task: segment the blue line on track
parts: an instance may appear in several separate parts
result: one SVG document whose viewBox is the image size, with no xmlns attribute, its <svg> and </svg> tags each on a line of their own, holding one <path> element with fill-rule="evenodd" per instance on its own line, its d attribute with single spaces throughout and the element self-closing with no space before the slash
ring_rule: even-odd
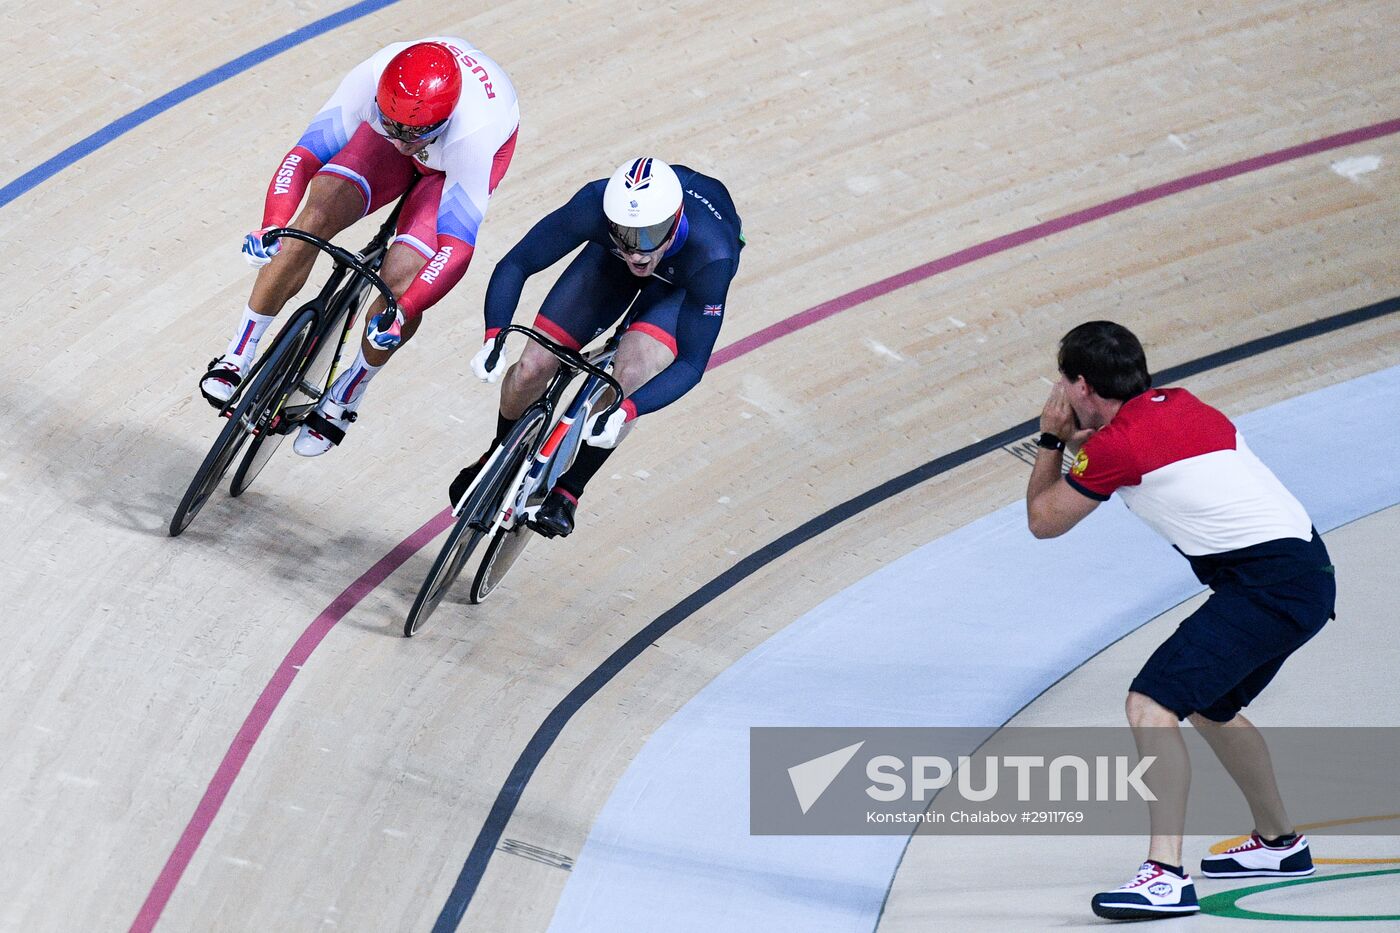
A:
<svg viewBox="0 0 1400 933">
<path fill-rule="evenodd" d="M 114 121 L 21 175 L 0 188 L 0 209 L 59 172 L 156 116 L 194 96 L 275 56 L 345 24 L 398 2 L 400 0 L 364 0 L 311 23 L 245 54 L 186 83 Z"/>
</svg>

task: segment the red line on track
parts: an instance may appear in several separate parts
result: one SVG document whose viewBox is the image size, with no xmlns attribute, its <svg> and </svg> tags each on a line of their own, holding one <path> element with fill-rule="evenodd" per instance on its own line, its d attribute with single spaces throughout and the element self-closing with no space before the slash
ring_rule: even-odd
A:
<svg viewBox="0 0 1400 933">
<path fill-rule="evenodd" d="M 839 313 L 889 293 L 967 264 L 1172 195 L 1307 156 L 1400 132 L 1400 118 L 1360 128 L 1190 175 L 1016 231 L 961 250 L 827 301 L 766 327 L 713 353 L 707 370 L 722 365 L 780 338 Z"/>
<path fill-rule="evenodd" d="M 970 263 L 1169 196 L 1293 160 L 1400 132 L 1400 119 L 1393 119 L 1189 175 L 988 240 L 855 290 L 781 320 L 714 352 L 707 367 L 709 371 L 813 324 L 884 295 Z M 145 933 L 154 927 L 243 766 L 251 750 L 299 670 L 333 626 L 409 558 L 452 524 L 449 510 L 444 510 L 425 523 L 352 583 L 316 617 L 286 655 L 236 735 L 130 929 L 134 933 Z"/>
<path fill-rule="evenodd" d="M 248 757 L 255 743 L 299 671 L 329 631 L 352 609 L 409 558 L 452 524 L 451 511 L 444 509 L 401 542 L 346 588 L 312 622 L 293 645 L 256 701 L 225 755 L 130 929 L 134 933 L 144 933 L 154 927 Z"/>
</svg>

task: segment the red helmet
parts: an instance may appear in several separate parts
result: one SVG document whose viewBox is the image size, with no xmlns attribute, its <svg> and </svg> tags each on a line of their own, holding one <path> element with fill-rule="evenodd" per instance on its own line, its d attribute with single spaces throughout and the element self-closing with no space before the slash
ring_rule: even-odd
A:
<svg viewBox="0 0 1400 933">
<path fill-rule="evenodd" d="M 388 120 L 405 127 L 426 128 L 440 124 L 450 117 L 459 99 L 462 86 L 462 75 L 455 57 L 447 47 L 438 43 L 425 42 L 412 45 L 397 54 L 390 60 L 379 81 L 376 99 L 381 114 Z"/>
</svg>

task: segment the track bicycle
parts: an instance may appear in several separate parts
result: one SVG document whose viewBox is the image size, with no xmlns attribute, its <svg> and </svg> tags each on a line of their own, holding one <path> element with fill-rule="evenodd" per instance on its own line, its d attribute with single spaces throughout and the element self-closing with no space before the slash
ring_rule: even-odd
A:
<svg viewBox="0 0 1400 933">
<path fill-rule="evenodd" d="M 471 604 L 480 604 L 493 592 L 517 560 L 536 531 L 531 521 L 557 480 L 573 463 L 592 413 L 609 390 L 613 396 L 599 416 L 600 424 L 622 405 L 623 390 L 609 371 L 619 343 L 631 319 L 627 314 L 604 346 L 587 353 L 574 352 L 531 328 L 510 324 L 495 337 L 495 346 L 486 366 L 494 369 L 510 332 L 525 335 L 562 361 L 541 398 L 528 407 L 500 445 L 494 448 L 480 471 L 452 509 L 456 520 L 422 585 L 404 624 L 404 635 L 411 638 L 435 610 L 483 540 L 487 542 L 467 593 Z M 566 391 L 580 374 L 585 377 L 567 406 L 560 405 Z"/>
<path fill-rule="evenodd" d="M 178 536 L 189 526 L 240 453 L 244 454 L 231 479 L 229 493 L 236 498 L 247 490 L 289 432 L 297 431 L 335 381 L 343 351 L 356 319 L 372 297 L 372 289 L 384 297 L 389 315 L 397 313 L 397 300 L 379 273 L 407 193 L 399 201 L 368 245 L 356 254 L 305 231 L 287 227 L 270 229 L 262 236 L 265 246 L 285 237 L 305 241 L 331 257 L 335 267 L 322 289 L 292 315 L 219 412 L 227 421 L 188 486 L 169 524 L 169 536 Z"/>
</svg>

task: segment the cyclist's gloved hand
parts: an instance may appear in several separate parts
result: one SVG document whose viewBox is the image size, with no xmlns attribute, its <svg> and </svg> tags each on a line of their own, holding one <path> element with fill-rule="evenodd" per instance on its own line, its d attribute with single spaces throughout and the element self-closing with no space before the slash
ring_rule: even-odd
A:
<svg viewBox="0 0 1400 933">
<path fill-rule="evenodd" d="M 370 320 L 366 332 L 366 338 L 374 346 L 382 350 L 392 350 L 401 345 L 403 339 L 402 334 L 404 319 L 401 309 L 397 311 L 391 318 L 386 308 Z"/>
<path fill-rule="evenodd" d="M 484 383 L 493 384 L 497 382 L 505 369 L 505 352 L 500 353 L 493 368 L 488 369 L 489 358 L 495 347 L 495 339 L 489 339 L 471 361 L 471 368 L 474 375 Z"/>
<path fill-rule="evenodd" d="M 270 246 L 264 245 L 262 237 L 269 228 L 264 227 L 251 231 L 245 236 L 241 250 L 247 262 L 254 267 L 261 267 L 267 264 L 280 249 L 281 243 L 280 239 L 273 242 Z"/>
<path fill-rule="evenodd" d="M 619 443 L 622 430 L 628 419 L 626 411 L 620 408 L 603 421 L 601 412 L 592 416 L 585 427 L 584 440 L 591 446 L 610 449 L 615 447 Z"/>
</svg>

